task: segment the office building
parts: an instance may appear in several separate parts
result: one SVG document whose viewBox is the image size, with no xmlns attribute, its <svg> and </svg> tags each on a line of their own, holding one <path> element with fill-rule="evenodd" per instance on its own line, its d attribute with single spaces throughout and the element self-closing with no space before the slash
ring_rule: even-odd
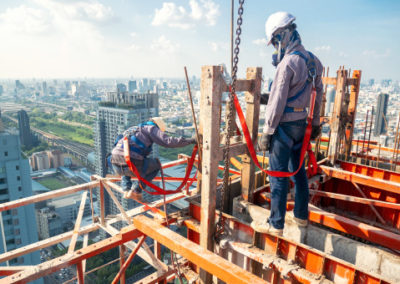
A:
<svg viewBox="0 0 400 284">
<path fill-rule="evenodd" d="M 33 141 L 31 132 L 29 118 L 25 110 L 22 110 L 18 111 L 18 122 L 20 139 L 21 145 L 22 145 L 29 148 L 33 145 Z"/>
<path fill-rule="evenodd" d="M 0 203 L 21 199 L 32 195 L 32 189 L 29 164 L 27 160 L 22 158 L 21 153 L 19 137 L 3 132 L 0 132 Z M 16 249 L 38 241 L 37 227 L 33 205 L 26 205 L 21 207 L 2 212 L 2 220 L 0 226 L 3 232 L 0 236 L 0 253 Z M 40 263 L 40 258 L 39 251 L 29 254 L 20 256 L 10 261 L 10 264 L 31 265 L 36 265 Z M 34 283 L 43 283 L 40 280 Z"/>
<path fill-rule="evenodd" d="M 128 84 L 128 91 L 131 93 L 137 90 L 137 82 L 135 81 L 129 81 Z"/>
<path fill-rule="evenodd" d="M 122 92 L 124 93 L 111 92 L 107 94 L 107 102 L 100 103 L 97 112 L 94 129 L 95 161 L 96 174 L 104 177 L 107 173 L 105 158 L 107 153 L 111 153 L 117 135 L 122 133 L 131 126 L 137 125 L 145 121 L 154 116 L 158 116 L 158 93 L 149 93 L 145 94 Z M 106 212 L 108 214 L 119 211 L 109 198 L 108 194 L 105 194 Z M 133 200 L 123 200 L 118 196 L 124 208 L 132 208 L 133 204 Z M 158 158 L 158 147 L 153 147 L 153 155 Z"/>
<path fill-rule="evenodd" d="M 119 93 L 123 93 L 127 91 L 126 85 L 121 83 L 117 84 L 117 92 Z"/>
<path fill-rule="evenodd" d="M 332 87 L 328 87 L 326 94 L 326 102 L 325 115 L 330 115 L 333 111 L 334 104 L 336 91 L 335 92 L 335 88 Z"/>
<path fill-rule="evenodd" d="M 36 171 L 48 169 L 50 168 L 50 163 L 47 152 L 45 151 L 41 151 L 43 152 L 37 152 L 31 155 L 30 162 L 32 169 L 32 170 Z"/>
<path fill-rule="evenodd" d="M 63 231 L 61 220 L 59 215 L 47 207 L 36 210 L 36 218 L 38 226 L 38 231 L 39 239 L 45 239 L 62 233 Z"/>
<path fill-rule="evenodd" d="M 4 86 L 0 85 L 0 95 L 2 95 L 4 91 L 3 87 Z"/>
<path fill-rule="evenodd" d="M 47 96 L 48 95 L 47 82 L 45 81 L 43 82 L 42 83 L 42 91 L 44 96 Z"/>
<path fill-rule="evenodd" d="M 385 134 L 387 130 L 387 125 L 388 125 L 386 113 L 387 113 L 387 107 L 389 99 L 389 95 L 381 93 L 378 97 L 376 111 L 375 119 L 374 132 L 374 136 L 380 136 L 381 134 Z"/>
</svg>

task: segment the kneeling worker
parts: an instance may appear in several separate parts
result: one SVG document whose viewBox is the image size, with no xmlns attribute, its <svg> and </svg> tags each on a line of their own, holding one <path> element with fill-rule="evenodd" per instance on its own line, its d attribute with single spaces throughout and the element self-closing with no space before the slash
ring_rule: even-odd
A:
<svg viewBox="0 0 400 284">
<path fill-rule="evenodd" d="M 142 189 L 147 186 L 141 182 L 136 182 L 132 183 L 131 179 L 134 175 L 126 163 L 124 158 L 123 137 L 127 136 L 129 138 L 130 152 L 130 157 L 132 162 L 138 170 L 142 178 L 143 178 L 150 182 L 154 177 L 156 177 L 161 168 L 160 162 L 155 158 L 148 158 L 147 156 L 151 153 L 153 143 L 169 148 L 175 148 L 187 146 L 187 145 L 196 143 L 195 138 L 187 139 L 183 137 L 173 137 L 168 135 L 164 132 L 166 128 L 165 123 L 161 117 L 154 117 L 149 121 L 136 126 L 131 127 L 125 131 L 116 144 L 112 151 L 111 161 L 114 172 L 122 177 L 121 180 L 121 186 L 125 193 L 124 198 L 134 198 L 140 200 L 142 197 Z"/>
</svg>

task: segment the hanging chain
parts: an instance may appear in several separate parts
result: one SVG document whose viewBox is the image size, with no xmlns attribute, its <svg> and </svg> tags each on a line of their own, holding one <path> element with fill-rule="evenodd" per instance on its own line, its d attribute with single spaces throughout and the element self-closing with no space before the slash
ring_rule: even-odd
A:
<svg viewBox="0 0 400 284">
<path fill-rule="evenodd" d="M 228 187 L 229 175 L 229 154 L 231 134 L 233 131 L 232 127 L 233 123 L 234 113 L 233 100 L 233 96 L 235 93 L 236 86 L 239 56 L 240 51 L 239 47 L 241 40 L 240 38 L 242 30 L 241 30 L 244 0 L 239 0 L 238 16 L 237 23 L 235 44 L 234 53 L 232 72 L 232 82 L 229 96 L 227 122 L 227 128 L 226 137 L 225 148 L 223 152 L 224 164 L 224 172 L 222 188 L 221 189 L 219 217 L 218 221 L 216 225 L 215 237 L 217 241 L 224 232 L 224 225 L 222 221 L 222 214 L 224 202 L 224 198 Z"/>
</svg>

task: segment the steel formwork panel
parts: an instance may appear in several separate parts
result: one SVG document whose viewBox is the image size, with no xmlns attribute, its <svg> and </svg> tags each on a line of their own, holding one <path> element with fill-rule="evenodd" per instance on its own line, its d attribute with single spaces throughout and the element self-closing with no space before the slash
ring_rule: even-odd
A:
<svg viewBox="0 0 400 284">
<path fill-rule="evenodd" d="M 275 255 L 286 260 L 293 260 L 303 268 L 312 273 L 319 274 L 334 282 L 347 283 L 391 283 L 378 275 L 359 270 L 356 266 L 332 256 L 326 254 L 310 247 L 306 245 L 297 243 L 284 238 L 266 234 L 261 234 L 261 248 L 267 253 Z M 225 223 L 234 231 L 239 231 L 242 236 L 246 235 L 248 239 L 253 237 L 254 231 L 251 227 L 241 222 L 232 216 L 224 214 Z M 190 214 L 196 221 L 200 222 L 200 207 L 195 201 L 191 200 L 189 210 Z M 199 229 L 192 224 L 188 226 L 188 238 L 195 237 L 192 241 L 195 242 L 197 241 L 196 237 Z M 279 276 L 279 271 L 274 271 L 274 273 L 266 273 L 265 275 L 270 278 L 266 280 L 274 282 L 278 281 L 277 272 Z M 307 283 L 305 280 L 303 283 Z"/>
</svg>

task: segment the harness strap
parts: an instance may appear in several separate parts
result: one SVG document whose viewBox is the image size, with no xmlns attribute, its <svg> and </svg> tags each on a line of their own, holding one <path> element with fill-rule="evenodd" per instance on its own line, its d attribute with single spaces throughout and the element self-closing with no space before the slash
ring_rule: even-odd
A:
<svg viewBox="0 0 400 284">
<path fill-rule="evenodd" d="M 124 149 L 124 155 L 125 161 L 128 166 L 132 172 L 138 179 L 138 180 L 156 191 L 156 192 L 149 191 L 143 188 L 146 192 L 152 195 L 163 195 L 172 194 L 180 192 L 185 185 L 186 185 L 193 167 L 193 166 L 198 148 L 197 144 L 194 146 L 191 157 L 188 164 L 184 178 L 182 182 L 177 189 L 173 190 L 165 190 L 153 184 L 142 177 L 134 164 L 131 160 L 130 155 L 130 149 L 129 144 L 128 137 L 125 136 L 123 141 Z"/>
<path fill-rule="evenodd" d="M 259 163 L 257 157 L 249 131 L 246 122 L 243 112 L 236 94 L 232 94 L 234 105 L 238 115 L 242 128 L 243 134 L 245 138 L 250 155 L 253 161 L 258 168 L 270 176 L 277 177 L 290 177 L 296 175 L 303 165 L 305 154 L 307 151 L 310 158 L 310 162 L 314 164 L 308 168 L 311 174 L 315 174 L 317 169 L 316 159 L 312 150 L 311 146 L 310 141 L 312 126 L 312 121 L 315 103 L 316 93 L 315 87 L 313 87 L 311 95 L 310 110 L 307 119 L 307 125 L 301 149 L 300 160 L 299 165 L 296 171 L 292 172 L 272 171 L 263 169 Z"/>
</svg>

